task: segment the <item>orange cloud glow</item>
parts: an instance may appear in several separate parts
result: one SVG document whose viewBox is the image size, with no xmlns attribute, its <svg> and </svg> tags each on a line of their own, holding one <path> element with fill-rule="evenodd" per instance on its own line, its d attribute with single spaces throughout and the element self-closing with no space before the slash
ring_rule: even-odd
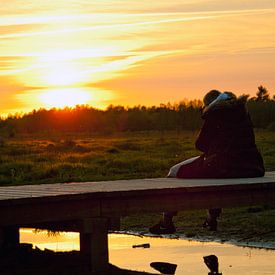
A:
<svg viewBox="0 0 275 275">
<path fill-rule="evenodd" d="M 247 6 L 235 0 L 225 1 L 192 0 L 186 1 L 162 1 L 153 5 L 143 0 L 138 2 L 131 0 L 121 1 L 41 1 L 29 1 L 11 0 L 2 4 L 0 10 L 0 90 L 2 98 L 0 102 L 0 115 L 5 115 L 9 113 L 30 111 L 35 108 L 46 108 L 89 104 L 104 109 L 108 104 L 135 105 L 141 104 L 148 105 L 179 101 L 186 98 L 200 98 L 208 89 L 232 90 L 238 94 L 245 93 L 255 94 L 258 85 L 265 85 L 273 95 L 275 90 L 274 74 L 275 70 L 275 28 L 275 4 L 267 0 L 251 0 Z"/>
</svg>

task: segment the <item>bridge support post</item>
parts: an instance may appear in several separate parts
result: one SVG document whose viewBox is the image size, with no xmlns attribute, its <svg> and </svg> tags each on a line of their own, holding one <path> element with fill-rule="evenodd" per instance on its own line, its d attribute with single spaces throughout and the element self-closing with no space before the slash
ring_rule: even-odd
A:
<svg viewBox="0 0 275 275">
<path fill-rule="evenodd" d="M 4 230 L 1 226 L 0 228 L 0 250 L 3 246 L 4 242 Z"/>
<path fill-rule="evenodd" d="M 4 227 L 0 228 L 0 248 L 14 248 L 19 246 L 19 227 L 15 226 L 11 226 L 7 227 Z"/>
<path fill-rule="evenodd" d="M 80 235 L 80 250 L 84 257 L 89 259 L 89 263 L 92 273 L 101 274 L 99 273 L 105 274 L 109 267 L 108 242 L 108 218 L 91 218 L 83 220 Z"/>
</svg>

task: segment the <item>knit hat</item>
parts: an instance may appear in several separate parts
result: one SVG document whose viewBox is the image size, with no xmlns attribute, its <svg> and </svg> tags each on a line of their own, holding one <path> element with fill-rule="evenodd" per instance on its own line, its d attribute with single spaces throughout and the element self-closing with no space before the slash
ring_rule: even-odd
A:
<svg viewBox="0 0 275 275">
<path fill-rule="evenodd" d="M 203 101 L 204 105 L 207 106 L 217 98 L 221 93 L 220 91 L 216 90 L 212 90 L 210 91 L 204 96 Z"/>
</svg>

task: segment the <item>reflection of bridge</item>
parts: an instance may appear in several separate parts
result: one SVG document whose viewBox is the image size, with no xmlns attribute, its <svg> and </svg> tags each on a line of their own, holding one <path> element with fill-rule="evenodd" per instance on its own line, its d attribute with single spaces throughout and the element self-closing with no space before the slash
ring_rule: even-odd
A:
<svg viewBox="0 0 275 275">
<path fill-rule="evenodd" d="M 92 271 L 105 271 L 108 267 L 108 245 L 107 234 L 109 229 L 119 229 L 119 217 L 139 213 L 205 208 L 243 206 L 261 204 L 275 203 L 275 172 L 269 172 L 262 178 L 224 179 L 176 179 L 166 178 L 126 180 L 62 184 L 50 184 L 0 187 L 0 245 L 19 245 L 19 227 L 50 228 L 48 229 L 76 231 L 80 231 L 80 249 L 82 253 L 89 256 Z"/>
</svg>

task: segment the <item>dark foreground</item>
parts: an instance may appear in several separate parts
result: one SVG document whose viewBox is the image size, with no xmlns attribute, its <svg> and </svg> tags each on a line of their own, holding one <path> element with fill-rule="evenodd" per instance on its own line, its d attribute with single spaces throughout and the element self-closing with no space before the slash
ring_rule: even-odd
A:
<svg viewBox="0 0 275 275">
<path fill-rule="evenodd" d="M 150 273 L 140 272 L 122 269 L 110 264 L 108 273 L 93 273 L 89 270 L 88 261 L 79 251 L 63 252 L 54 252 L 50 250 L 41 250 L 37 248 L 33 249 L 31 244 L 20 244 L 20 247 L 16 248 L 1 250 L 0 253 L 0 275 L 75 275 L 98 275 L 137 275 L 154 274 Z"/>
</svg>

